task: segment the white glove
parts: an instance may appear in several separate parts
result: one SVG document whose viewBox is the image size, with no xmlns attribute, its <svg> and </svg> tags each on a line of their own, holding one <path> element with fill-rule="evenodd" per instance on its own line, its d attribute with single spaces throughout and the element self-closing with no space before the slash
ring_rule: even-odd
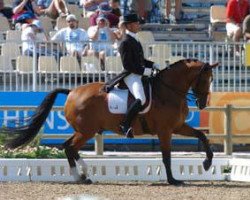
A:
<svg viewBox="0 0 250 200">
<path fill-rule="evenodd" d="M 161 66 L 159 64 L 155 63 L 153 65 L 154 70 L 155 69 L 161 70 Z"/>
<path fill-rule="evenodd" d="M 157 75 L 160 71 L 160 70 L 156 68 L 152 68 L 151 75 L 151 77 L 156 77 Z"/>
</svg>

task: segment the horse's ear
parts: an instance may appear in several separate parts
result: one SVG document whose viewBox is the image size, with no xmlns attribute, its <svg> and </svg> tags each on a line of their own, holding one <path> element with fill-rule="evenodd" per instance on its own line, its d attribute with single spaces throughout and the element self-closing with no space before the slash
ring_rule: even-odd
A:
<svg viewBox="0 0 250 200">
<path fill-rule="evenodd" d="M 217 63 L 214 63 L 210 65 L 211 70 L 212 69 L 218 66 L 219 65 L 218 61 Z"/>
</svg>

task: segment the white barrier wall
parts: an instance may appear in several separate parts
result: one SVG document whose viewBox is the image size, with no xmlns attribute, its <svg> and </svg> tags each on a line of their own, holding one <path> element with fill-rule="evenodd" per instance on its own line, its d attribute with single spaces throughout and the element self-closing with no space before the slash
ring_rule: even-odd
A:
<svg viewBox="0 0 250 200">
<path fill-rule="evenodd" d="M 93 181 L 161 181 L 166 181 L 166 175 L 165 168 L 160 158 L 144 158 L 146 159 L 138 158 L 121 158 L 117 159 L 107 158 L 100 158 L 96 159 L 85 159 L 87 166 L 87 171 L 89 178 Z M 66 159 L 0 159 L 0 181 L 59 181 L 68 182 L 73 181 L 73 178 L 69 172 L 69 166 Z M 228 159 L 217 158 L 213 160 L 213 164 L 209 171 L 205 171 L 202 166 L 203 158 L 174 158 L 172 161 L 172 170 L 175 178 L 181 180 L 225 180 L 226 176 L 223 172 L 224 168 L 228 167 Z"/>
<path fill-rule="evenodd" d="M 230 180 L 233 181 L 239 181 L 250 182 L 250 159 L 238 158 L 234 158 L 229 161 L 229 165 L 232 167 L 230 176 Z"/>
</svg>

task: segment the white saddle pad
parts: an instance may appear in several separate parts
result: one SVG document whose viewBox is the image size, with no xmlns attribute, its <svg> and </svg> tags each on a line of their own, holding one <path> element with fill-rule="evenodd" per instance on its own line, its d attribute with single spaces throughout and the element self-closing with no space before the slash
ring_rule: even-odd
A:
<svg viewBox="0 0 250 200">
<path fill-rule="evenodd" d="M 128 106 L 128 99 L 129 91 L 125 89 L 119 89 L 115 87 L 114 88 L 114 89 L 109 92 L 108 95 L 108 107 L 110 112 L 114 114 L 124 114 L 127 112 Z M 151 90 L 151 86 L 150 89 L 150 101 L 148 106 L 142 111 L 139 113 L 142 114 L 148 112 L 151 106 L 152 99 L 151 97 L 152 93 Z"/>
</svg>

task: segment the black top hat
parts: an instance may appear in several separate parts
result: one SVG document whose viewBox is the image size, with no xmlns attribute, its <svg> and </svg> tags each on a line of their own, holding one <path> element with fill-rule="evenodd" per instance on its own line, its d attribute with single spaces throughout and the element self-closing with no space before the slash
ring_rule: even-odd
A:
<svg viewBox="0 0 250 200">
<path fill-rule="evenodd" d="M 123 21 L 124 23 L 128 23 L 139 22 L 139 19 L 137 14 L 135 13 L 131 13 L 133 14 L 128 14 L 123 16 Z"/>
</svg>

